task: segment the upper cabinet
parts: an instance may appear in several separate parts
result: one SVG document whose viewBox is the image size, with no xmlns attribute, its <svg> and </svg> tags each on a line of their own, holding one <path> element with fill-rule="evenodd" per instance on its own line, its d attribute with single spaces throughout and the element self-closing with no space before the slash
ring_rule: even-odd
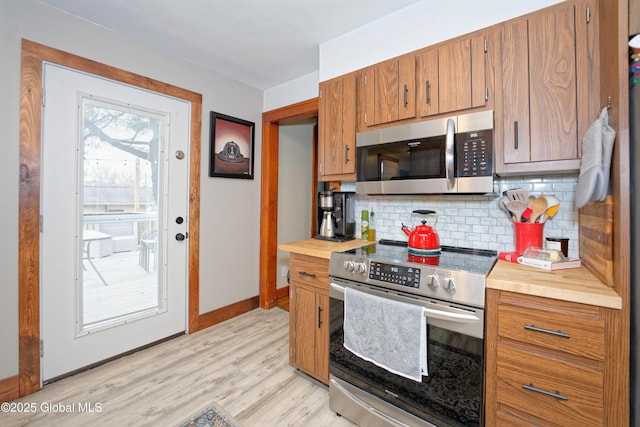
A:
<svg viewBox="0 0 640 427">
<path fill-rule="evenodd" d="M 355 128 L 356 124 L 355 109 L 355 72 L 321 83 L 320 88 L 318 128 L 319 181 L 344 180 L 355 180 Z"/>
<path fill-rule="evenodd" d="M 596 30 L 591 14 L 596 8 L 589 8 L 589 1 L 569 1 L 519 19 L 503 24 L 500 33 L 501 46 L 497 71 L 498 107 L 496 113 L 496 173 L 558 172 L 579 170 L 580 165 L 581 141 L 589 122 L 597 117 L 598 86 L 593 65 L 596 53 L 594 46 Z"/>
<path fill-rule="evenodd" d="M 487 44 L 485 34 L 481 33 L 444 43 L 435 48 L 429 49 L 417 54 L 415 58 L 417 87 L 416 106 L 418 117 L 422 117 L 485 106 L 488 96 L 488 90 L 486 82 L 486 60 Z"/>
<path fill-rule="evenodd" d="M 366 126 L 376 125 L 415 117 L 415 61 L 413 56 L 409 55 L 394 59 L 371 67 L 361 74 L 363 87 L 365 95 L 365 106 L 363 119 Z"/>
</svg>

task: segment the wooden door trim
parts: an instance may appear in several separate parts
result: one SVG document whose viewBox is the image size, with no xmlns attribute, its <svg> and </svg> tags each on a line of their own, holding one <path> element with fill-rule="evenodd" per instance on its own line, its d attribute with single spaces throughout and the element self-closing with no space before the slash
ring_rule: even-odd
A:
<svg viewBox="0 0 640 427">
<path fill-rule="evenodd" d="M 276 305 L 277 297 L 276 293 L 277 263 L 277 219 L 278 197 L 278 159 L 279 137 L 279 125 L 298 120 L 318 117 L 318 97 L 309 100 L 263 113 L 262 130 L 262 162 L 260 240 L 260 307 L 265 308 L 271 308 Z"/>
<path fill-rule="evenodd" d="M 20 115 L 19 237 L 18 259 L 19 331 L 19 397 L 25 396 L 40 390 L 40 233 L 39 229 L 41 170 L 41 121 L 42 68 L 44 62 L 50 62 L 188 101 L 191 105 L 190 136 L 189 251 L 188 283 L 189 313 L 189 331 L 198 331 L 199 316 L 199 238 L 201 130 L 202 112 L 202 95 L 43 45 L 23 39 L 21 59 Z"/>
</svg>

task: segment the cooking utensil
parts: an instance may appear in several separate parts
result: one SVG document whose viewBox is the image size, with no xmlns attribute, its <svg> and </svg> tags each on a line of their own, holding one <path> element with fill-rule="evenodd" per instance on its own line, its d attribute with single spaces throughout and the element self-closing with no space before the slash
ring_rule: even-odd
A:
<svg viewBox="0 0 640 427">
<path fill-rule="evenodd" d="M 517 200 L 525 202 L 525 205 L 528 201 L 528 194 L 527 190 L 520 188 L 516 188 L 512 189 L 506 190 L 506 194 L 509 199 L 512 200 Z"/>
<path fill-rule="evenodd" d="M 539 222 L 544 222 L 549 217 L 548 215 L 552 207 L 559 206 L 553 211 L 553 215 L 558 212 L 560 201 L 556 196 L 552 195 L 544 195 L 540 197 L 543 197 L 547 200 L 548 204 L 547 210 L 545 212 L 540 218 Z"/>
<path fill-rule="evenodd" d="M 532 209 L 532 213 L 530 219 L 531 222 L 536 222 L 538 218 L 546 212 L 548 207 L 548 203 L 546 198 L 542 197 L 537 197 L 533 203 Z"/>
<path fill-rule="evenodd" d="M 498 201 L 498 207 L 507 214 L 510 219 L 515 222 L 516 220 L 512 213 L 508 210 L 506 206 L 509 201 L 508 197 L 506 196 L 502 196 Z"/>
<path fill-rule="evenodd" d="M 556 205 L 549 207 L 546 211 L 543 218 L 539 221 L 543 223 L 547 220 L 555 216 L 559 209 L 560 205 L 556 203 Z"/>
<path fill-rule="evenodd" d="M 412 231 L 402 223 L 402 231 L 409 237 L 408 242 L 409 251 L 418 254 L 426 254 L 439 252 L 441 249 L 438 235 L 432 227 L 426 224 L 426 220 L 422 220 L 420 225 L 417 225 Z M 414 210 L 413 214 L 428 215 L 435 214 L 435 211 L 427 210 Z"/>
<path fill-rule="evenodd" d="M 512 200 L 507 203 L 507 209 L 513 214 L 516 219 L 516 222 L 520 222 L 522 217 L 522 215 L 527 208 L 527 203 L 521 200 Z"/>
</svg>

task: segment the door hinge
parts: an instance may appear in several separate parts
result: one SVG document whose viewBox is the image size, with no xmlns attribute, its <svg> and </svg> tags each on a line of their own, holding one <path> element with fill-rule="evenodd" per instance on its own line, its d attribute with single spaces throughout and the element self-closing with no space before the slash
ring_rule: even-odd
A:
<svg viewBox="0 0 640 427">
<path fill-rule="evenodd" d="M 46 99 L 46 91 L 43 87 L 41 97 L 41 101 L 42 107 L 45 107 Z"/>
<path fill-rule="evenodd" d="M 43 215 L 40 215 L 39 218 L 39 230 L 42 234 L 43 230 Z"/>
<path fill-rule="evenodd" d="M 44 349 L 43 340 L 40 340 L 40 357 L 43 358 L 44 354 Z"/>
<path fill-rule="evenodd" d="M 588 6 L 586 9 L 586 22 L 589 23 L 590 23 L 591 14 L 590 9 Z"/>
</svg>

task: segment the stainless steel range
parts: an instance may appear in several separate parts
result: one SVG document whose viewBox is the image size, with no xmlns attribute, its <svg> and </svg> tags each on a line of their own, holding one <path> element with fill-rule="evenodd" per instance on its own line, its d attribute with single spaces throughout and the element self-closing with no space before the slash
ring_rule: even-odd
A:
<svg viewBox="0 0 640 427">
<path fill-rule="evenodd" d="M 330 408 L 361 426 L 481 426 L 483 406 L 483 371 L 484 301 L 486 277 L 496 262 L 497 253 L 493 251 L 448 247 L 442 247 L 441 253 L 428 256 L 413 255 L 407 250 L 406 242 L 382 241 L 364 248 L 332 254 L 329 269 L 331 279 L 330 296 Z M 359 292 L 376 301 L 391 301 L 403 308 L 414 310 L 418 305 L 426 319 L 426 349 L 425 374 L 417 379 L 410 379 L 370 357 L 349 350 L 345 346 L 345 318 L 353 306 L 345 303 L 345 295 Z M 359 326 L 365 335 L 370 332 L 375 338 L 375 317 L 372 323 Z M 359 321 L 351 316 L 348 326 Z M 373 314 L 367 312 L 367 322 L 371 322 Z M 401 322 L 402 318 L 384 321 Z M 392 357 L 405 358 L 399 354 Z"/>
</svg>

